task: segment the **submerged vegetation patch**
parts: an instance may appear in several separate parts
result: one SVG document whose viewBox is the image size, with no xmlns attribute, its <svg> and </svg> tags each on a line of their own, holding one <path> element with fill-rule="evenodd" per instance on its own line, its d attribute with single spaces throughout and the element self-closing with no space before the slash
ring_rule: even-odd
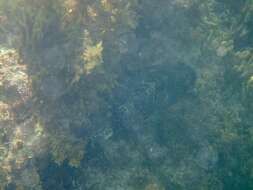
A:
<svg viewBox="0 0 253 190">
<path fill-rule="evenodd" d="M 155 190 L 249 190 L 253 189 L 253 142 L 252 117 L 253 79 L 252 34 L 253 4 L 251 0 L 204 0 L 94 0 L 0 0 L 0 190 Z"/>
</svg>

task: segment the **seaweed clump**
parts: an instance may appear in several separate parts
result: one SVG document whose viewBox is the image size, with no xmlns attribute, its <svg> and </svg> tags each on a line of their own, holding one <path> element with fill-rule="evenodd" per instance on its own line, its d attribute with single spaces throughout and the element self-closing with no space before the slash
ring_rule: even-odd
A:
<svg viewBox="0 0 253 190">
<path fill-rule="evenodd" d="M 253 84 L 251 36 L 252 1 L 180 0 L 159 0 L 155 2 L 151 0 L 12 0 L 8 1 L 0 0 L 0 42 L 1 46 L 0 53 L 0 189 L 66 189 L 109 190 L 113 189 L 148 190 L 180 189 L 184 190 L 223 189 L 252 189 L 252 106 Z"/>
</svg>

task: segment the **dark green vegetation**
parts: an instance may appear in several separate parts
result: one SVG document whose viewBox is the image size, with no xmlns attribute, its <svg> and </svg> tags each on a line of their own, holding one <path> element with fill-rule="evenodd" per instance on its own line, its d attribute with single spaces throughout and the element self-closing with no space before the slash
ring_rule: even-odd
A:
<svg viewBox="0 0 253 190">
<path fill-rule="evenodd" d="M 253 190 L 253 105 L 252 101 L 253 95 L 253 1 L 247 0 L 83 0 L 0 0 L 0 40 L 1 44 L 0 59 L 0 190 L 236 190 Z"/>
</svg>

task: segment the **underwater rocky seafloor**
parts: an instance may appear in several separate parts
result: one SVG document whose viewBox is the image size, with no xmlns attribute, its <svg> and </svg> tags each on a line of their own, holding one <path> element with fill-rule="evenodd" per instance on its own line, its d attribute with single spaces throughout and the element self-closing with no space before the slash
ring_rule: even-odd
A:
<svg viewBox="0 0 253 190">
<path fill-rule="evenodd" d="M 200 0 L 103 0 L 12 0 L 8 1 L 0 0 L 0 40 L 1 44 L 0 51 L 0 190 L 199 190 L 253 190 L 253 165 L 252 94 L 253 90 L 252 35 L 253 2 L 249 0 L 232 1 Z"/>
</svg>

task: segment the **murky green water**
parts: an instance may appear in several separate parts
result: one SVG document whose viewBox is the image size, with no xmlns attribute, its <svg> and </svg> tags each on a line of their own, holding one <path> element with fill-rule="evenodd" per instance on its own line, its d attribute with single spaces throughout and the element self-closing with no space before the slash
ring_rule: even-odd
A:
<svg viewBox="0 0 253 190">
<path fill-rule="evenodd" d="M 252 36 L 253 2 L 249 0 L 155 0 L 8 0 L 0 0 L 0 190 L 249 190 L 253 189 L 253 114 L 253 65 Z"/>
</svg>

